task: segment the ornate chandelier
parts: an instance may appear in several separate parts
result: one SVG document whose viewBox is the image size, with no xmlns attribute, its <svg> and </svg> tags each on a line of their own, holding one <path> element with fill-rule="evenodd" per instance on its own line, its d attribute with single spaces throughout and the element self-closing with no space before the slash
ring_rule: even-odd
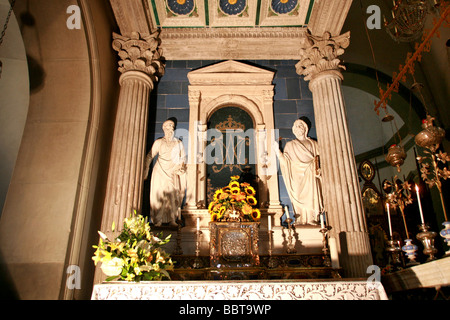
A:
<svg viewBox="0 0 450 320">
<path fill-rule="evenodd" d="M 411 42 L 417 40 L 422 36 L 426 17 L 429 11 L 429 5 L 427 1 L 415 0 L 393 0 L 394 6 L 392 10 L 392 19 L 389 23 L 385 18 L 385 25 L 387 33 L 397 42 Z M 432 1 L 434 6 L 438 5 L 440 1 Z"/>
</svg>

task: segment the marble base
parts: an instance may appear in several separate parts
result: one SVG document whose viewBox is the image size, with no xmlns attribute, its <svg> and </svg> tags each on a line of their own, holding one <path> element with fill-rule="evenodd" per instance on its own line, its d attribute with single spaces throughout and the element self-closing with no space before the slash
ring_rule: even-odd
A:
<svg viewBox="0 0 450 320">
<path fill-rule="evenodd" d="M 119 282 L 98 284 L 93 287 L 92 300 L 389 300 L 381 284 L 377 286 L 371 286 L 365 281 L 333 281 L 327 280 L 301 281 L 278 280 L 274 281 L 173 281 L 130 283 Z"/>
</svg>

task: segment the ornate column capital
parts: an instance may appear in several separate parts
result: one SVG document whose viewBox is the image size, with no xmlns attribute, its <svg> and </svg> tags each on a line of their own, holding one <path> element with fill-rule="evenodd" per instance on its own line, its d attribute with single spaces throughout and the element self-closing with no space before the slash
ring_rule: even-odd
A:
<svg viewBox="0 0 450 320">
<path fill-rule="evenodd" d="M 334 37 L 329 32 L 325 32 L 322 37 L 314 36 L 308 31 L 300 49 L 300 60 L 296 65 L 296 72 L 300 75 L 305 76 L 305 80 L 311 80 L 321 73 L 327 71 L 333 71 L 333 73 L 340 72 L 339 68 L 344 69 L 346 68 L 340 64 L 340 61 L 337 57 L 343 54 L 345 50 L 350 44 L 350 32 Z"/>
<path fill-rule="evenodd" d="M 137 32 L 132 32 L 129 37 L 113 33 L 113 41 L 112 43 L 113 49 L 117 51 L 120 58 L 118 70 L 123 74 L 129 71 L 139 71 L 149 75 L 153 81 L 158 81 L 159 78 L 164 75 L 165 67 L 160 44 L 159 31 L 151 34 L 143 35 Z"/>
</svg>

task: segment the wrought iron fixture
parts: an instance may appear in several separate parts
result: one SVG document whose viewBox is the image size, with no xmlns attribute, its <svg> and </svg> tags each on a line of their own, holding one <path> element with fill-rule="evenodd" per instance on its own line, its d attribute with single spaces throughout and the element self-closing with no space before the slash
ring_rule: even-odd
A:
<svg viewBox="0 0 450 320">
<path fill-rule="evenodd" d="M 431 5 L 427 1 L 415 0 L 393 0 L 394 5 L 391 12 L 392 14 L 392 19 L 389 23 L 385 18 L 385 25 L 387 33 L 391 36 L 394 41 L 399 42 L 410 42 L 418 40 L 422 36 L 426 18 L 430 10 Z M 438 6 L 440 1 L 432 1 L 434 6 Z"/>
</svg>

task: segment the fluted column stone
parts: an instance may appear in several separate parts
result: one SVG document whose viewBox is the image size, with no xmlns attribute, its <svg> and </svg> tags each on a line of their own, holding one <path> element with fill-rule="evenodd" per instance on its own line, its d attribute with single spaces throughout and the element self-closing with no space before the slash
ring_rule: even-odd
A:
<svg viewBox="0 0 450 320">
<path fill-rule="evenodd" d="M 352 143 L 347 121 L 347 116 L 341 86 L 343 78 L 339 57 L 349 45 L 350 37 L 349 33 L 334 37 L 327 33 L 320 37 L 308 34 L 300 50 L 301 60 L 296 66 L 297 73 L 304 76 L 305 80 L 309 81 L 309 87 L 312 92 L 317 136 L 319 147 L 321 168 L 323 179 L 323 195 L 325 208 L 332 229 L 330 233 L 336 240 L 338 249 L 340 264 L 346 277 L 366 277 L 367 266 L 372 264 L 371 252 L 366 222 L 359 185 Z"/>
<path fill-rule="evenodd" d="M 143 167 L 146 150 L 146 139 L 149 103 L 149 97 L 155 82 L 164 74 L 164 66 L 161 56 L 159 34 L 142 35 L 136 32 L 127 37 L 113 33 L 113 48 L 117 51 L 120 58 L 118 70 L 122 73 L 120 77 L 120 92 L 117 110 L 108 177 L 101 229 L 108 235 L 111 231 L 113 221 L 119 229 L 122 225 L 123 219 L 131 214 L 136 210 L 139 214 L 141 209 L 143 186 Z"/>
</svg>

